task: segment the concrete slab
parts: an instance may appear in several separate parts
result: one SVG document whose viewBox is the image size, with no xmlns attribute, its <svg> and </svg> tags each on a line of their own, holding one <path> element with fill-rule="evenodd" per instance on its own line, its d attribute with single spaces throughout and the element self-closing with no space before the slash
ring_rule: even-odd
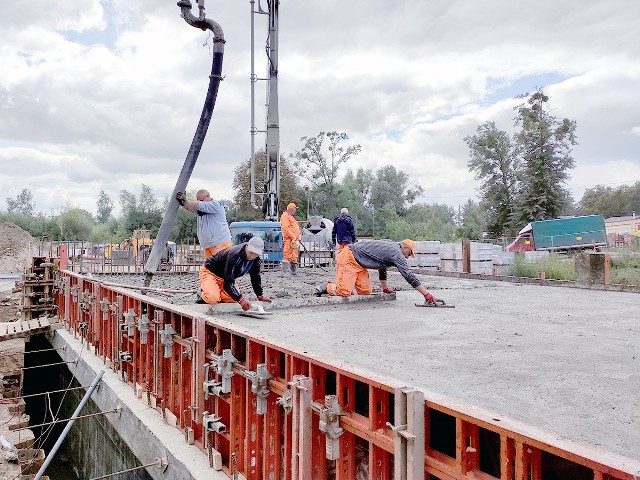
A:
<svg viewBox="0 0 640 480">
<path fill-rule="evenodd" d="M 631 458 L 640 459 L 640 297 L 637 293 L 591 290 L 465 279 L 421 276 L 425 285 L 436 295 L 455 305 L 455 309 L 417 308 L 414 304 L 423 298 L 413 290 L 398 291 L 396 301 L 368 303 L 340 302 L 303 308 L 274 308 L 270 317 L 258 319 L 242 317 L 218 310 L 214 316 L 237 325 L 317 354 L 362 367 L 404 381 L 425 391 L 434 398 L 445 395 L 494 412 L 558 434 L 561 438 L 585 443 Z M 389 282 L 401 287 L 403 280 L 396 275 Z"/>
</svg>

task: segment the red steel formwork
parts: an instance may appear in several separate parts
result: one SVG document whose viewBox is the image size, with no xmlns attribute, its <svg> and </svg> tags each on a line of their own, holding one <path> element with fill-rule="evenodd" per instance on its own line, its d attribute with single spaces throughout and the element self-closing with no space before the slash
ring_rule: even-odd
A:
<svg viewBox="0 0 640 480">
<path fill-rule="evenodd" d="M 237 326 L 130 291 L 102 284 L 68 271 L 62 271 L 56 284 L 59 315 L 69 330 L 87 342 L 106 365 L 119 373 L 141 398 L 184 432 L 185 441 L 197 444 L 209 457 L 212 468 L 221 469 L 231 477 L 237 472 L 249 479 L 329 479 L 346 480 L 356 479 L 524 480 L 583 479 L 604 480 L 637 480 L 640 462 L 581 445 L 564 442 L 512 420 L 492 417 L 488 412 L 452 401 L 431 400 L 423 392 L 371 373 L 342 368 L 324 360 L 267 342 Z"/>
</svg>

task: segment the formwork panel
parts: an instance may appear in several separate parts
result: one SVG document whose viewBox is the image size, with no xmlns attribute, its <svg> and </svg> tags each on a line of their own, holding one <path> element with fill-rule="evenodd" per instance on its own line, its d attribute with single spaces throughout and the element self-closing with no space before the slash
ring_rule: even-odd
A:
<svg viewBox="0 0 640 480">
<path fill-rule="evenodd" d="M 334 366 L 250 335 L 212 318 L 188 313 L 163 302 L 120 288 L 112 288 L 75 274 L 63 271 L 58 292 L 58 310 L 68 329 L 88 347 L 92 346 L 102 359 L 135 389 L 142 401 L 159 410 L 165 420 L 184 430 L 192 429 L 194 443 L 206 453 L 210 444 L 221 454 L 224 472 L 230 476 L 239 472 L 249 479 L 298 479 L 305 469 L 293 470 L 299 450 L 291 445 L 310 445 L 310 478 L 317 479 L 392 478 L 399 447 L 408 443 L 397 440 L 403 426 L 394 425 L 395 394 L 401 383 Z M 543 438 L 535 438 L 499 419 L 475 414 L 473 409 L 464 411 L 448 404 L 426 400 L 424 406 L 424 478 L 446 480 L 552 480 L 563 478 L 606 480 L 631 480 L 635 473 L 619 462 L 612 466 L 590 457 L 586 449 L 564 449 Z M 337 440 L 340 450 L 336 461 L 326 459 L 327 434 L 321 430 L 318 410 L 295 428 L 291 413 L 287 411 L 287 396 L 296 390 L 295 376 L 304 377 L 313 404 L 323 405 L 327 395 L 335 395 L 342 411 L 335 420 L 343 432 Z M 204 363 L 210 363 L 228 348 L 236 359 L 229 393 L 204 397 Z M 226 428 L 223 433 L 206 432 L 202 425 L 204 411 L 217 415 Z M 256 390 L 255 374 L 263 364 L 271 377 Z M 137 324 L 144 313 L 150 321 L 145 344 Z M 161 333 L 168 324 L 177 332 L 168 337 L 174 345 L 167 346 Z M 128 311 L 135 317 L 135 329 L 126 324 Z M 222 381 L 214 369 L 210 369 L 208 380 Z M 120 352 L 130 352 L 131 360 L 121 360 Z"/>
</svg>

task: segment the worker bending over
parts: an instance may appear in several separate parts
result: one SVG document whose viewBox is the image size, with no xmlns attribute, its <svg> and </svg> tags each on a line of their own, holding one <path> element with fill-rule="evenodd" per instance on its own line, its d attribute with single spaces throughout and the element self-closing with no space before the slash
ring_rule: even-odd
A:
<svg viewBox="0 0 640 480">
<path fill-rule="evenodd" d="M 264 241 L 259 237 L 252 237 L 248 242 L 233 246 L 223 250 L 207 258 L 200 270 L 199 275 L 201 290 L 201 297 L 204 302 L 210 304 L 238 302 L 244 311 L 251 309 L 251 303 L 238 291 L 235 280 L 248 272 L 250 276 L 253 289 L 259 301 L 268 302 L 272 300 L 267 296 L 263 295 L 260 272 L 261 268 L 261 257 L 264 247 Z"/>
<path fill-rule="evenodd" d="M 415 257 L 416 246 L 414 240 L 406 239 L 400 242 L 394 242 L 379 240 L 365 241 L 345 246 L 337 255 L 336 274 L 336 282 L 328 282 L 327 287 L 317 287 L 315 293 L 318 297 L 326 292 L 330 295 L 347 297 L 353 295 L 354 289 L 360 295 L 370 295 L 372 291 L 368 269 L 378 269 L 381 289 L 386 293 L 394 292 L 389 287 L 387 281 L 387 267 L 395 266 L 409 284 L 423 295 L 426 302 L 433 303 L 437 300 L 421 283 L 417 277 L 410 271 L 406 259 L 410 256 Z"/>
<path fill-rule="evenodd" d="M 296 275 L 297 271 L 301 236 L 300 228 L 294 216 L 297 208 L 296 204 L 292 202 L 288 204 L 286 209 L 281 216 L 280 220 L 283 243 L 283 271 L 286 271 L 287 262 L 290 266 L 291 275 Z"/>
</svg>

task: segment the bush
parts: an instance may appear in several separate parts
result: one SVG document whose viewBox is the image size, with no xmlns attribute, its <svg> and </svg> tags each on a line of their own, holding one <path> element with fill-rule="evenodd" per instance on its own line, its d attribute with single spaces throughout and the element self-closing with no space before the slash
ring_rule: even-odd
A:
<svg viewBox="0 0 640 480">
<path fill-rule="evenodd" d="M 575 262 L 573 257 L 564 257 L 553 253 L 545 258 L 529 262 L 525 259 L 524 255 L 516 255 L 512 264 L 507 271 L 508 275 L 524 277 L 536 278 L 539 272 L 544 272 L 547 279 L 562 280 L 575 280 Z"/>
</svg>

